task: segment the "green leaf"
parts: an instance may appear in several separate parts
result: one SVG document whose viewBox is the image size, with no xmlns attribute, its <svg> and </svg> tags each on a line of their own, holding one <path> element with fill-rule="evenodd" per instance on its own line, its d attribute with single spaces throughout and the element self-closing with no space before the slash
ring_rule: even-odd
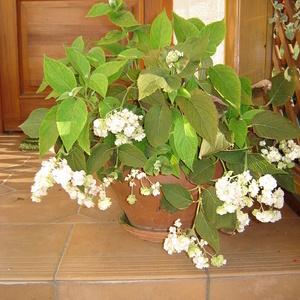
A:
<svg viewBox="0 0 300 300">
<path fill-rule="evenodd" d="M 125 37 L 125 31 L 115 30 L 111 30 L 113 31 L 109 31 L 103 38 L 102 37 L 98 43 L 98 45 L 111 44 L 112 44 L 121 40 Z"/>
<path fill-rule="evenodd" d="M 154 147 L 165 144 L 169 140 L 170 131 L 172 123 L 172 114 L 169 108 L 165 105 L 156 105 L 152 106 L 146 115 L 145 120 L 145 130 L 147 138 L 150 144 Z"/>
<path fill-rule="evenodd" d="M 287 173 L 285 174 L 273 174 L 273 176 L 276 180 L 279 186 L 292 193 L 296 193 L 295 181 L 290 169 L 286 168 L 288 169 L 283 170 Z"/>
<path fill-rule="evenodd" d="M 99 107 L 100 117 L 103 118 L 110 112 L 120 107 L 120 103 L 119 100 L 113 97 L 106 97 L 104 100 L 99 103 Z"/>
<path fill-rule="evenodd" d="M 247 111 L 242 115 L 242 119 L 248 124 L 246 125 L 252 125 L 252 121 L 254 116 L 259 113 L 263 111 L 259 109 L 252 109 Z"/>
<path fill-rule="evenodd" d="M 267 161 L 261 154 L 255 153 L 248 153 L 247 156 L 247 160 L 248 168 L 252 171 L 253 171 L 262 175 L 271 174 L 286 174 L 286 172 L 284 170 L 280 170 L 275 167 L 276 166 L 272 164 Z"/>
<path fill-rule="evenodd" d="M 48 58 L 45 54 L 44 59 L 44 65 L 45 79 L 47 82 L 55 91 L 63 93 L 63 92 L 70 91 L 77 86 L 76 80 L 74 75 L 72 71 L 62 63 L 58 61 Z"/>
<path fill-rule="evenodd" d="M 93 73 L 88 81 L 88 87 L 100 94 L 103 98 L 104 96 L 105 98 L 108 87 L 108 81 L 107 77 L 103 74 L 99 73 Z"/>
<path fill-rule="evenodd" d="M 199 35 L 199 31 L 197 27 L 195 25 L 184 18 L 178 15 L 174 12 L 172 12 L 173 17 L 174 31 L 178 42 L 184 42 L 188 37 L 197 36 Z"/>
<path fill-rule="evenodd" d="M 66 159 L 69 165 L 73 171 L 79 171 L 83 170 L 86 171 L 86 164 L 84 152 L 81 147 L 77 144 L 74 144 L 74 145 L 71 150 L 67 155 L 63 155 L 62 157 Z"/>
<path fill-rule="evenodd" d="M 212 225 L 207 221 L 202 211 L 200 210 L 196 217 L 195 222 L 195 228 L 197 232 L 201 237 L 204 240 L 217 252 L 219 252 L 220 247 L 219 245 L 219 241 L 218 230 Z"/>
<path fill-rule="evenodd" d="M 300 137 L 300 131 L 299 127 L 295 126 L 290 120 L 283 116 L 277 113 L 270 111 L 262 111 L 254 116 L 252 122 L 255 133 L 260 137 L 265 138 L 275 139 L 280 141 L 281 140 L 287 140 L 296 138 Z"/>
<path fill-rule="evenodd" d="M 215 169 L 215 164 L 209 158 L 205 158 L 200 160 L 199 159 L 194 162 L 193 167 L 193 172 L 189 172 L 189 178 L 194 182 L 199 185 L 206 183 L 208 183 L 213 177 Z"/>
<path fill-rule="evenodd" d="M 98 67 L 93 73 L 94 74 L 101 73 L 107 77 L 109 85 L 119 78 L 127 62 L 126 60 L 121 60 L 123 61 L 114 61 L 108 62 Z"/>
<path fill-rule="evenodd" d="M 126 11 L 118 12 L 116 12 L 112 11 L 108 13 L 108 16 L 111 22 L 120 27 L 125 27 L 123 28 L 135 26 L 139 25 L 134 16 L 131 12 Z"/>
<path fill-rule="evenodd" d="M 175 124 L 174 131 L 174 140 L 175 148 L 180 158 L 186 165 L 190 170 L 193 170 L 193 164 L 197 153 L 198 147 L 198 140 L 196 132 L 194 129 L 184 116 L 183 116 L 177 120 Z"/>
<path fill-rule="evenodd" d="M 138 30 L 137 29 L 134 33 L 134 38 L 133 38 L 135 41 L 136 47 L 144 53 L 147 53 L 151 48 L 151 43 L 149 34 L 146 33 Z"/>
<path fill-rule="evenodd" d="M 122 60 L 122 59 L 126 59 L 127 60 L 131 59 L 135 60 L 136 59 L 140 59 L 144 54 L 143 52 L 137 49 L 133 48 L 131 49 L 127 49 L 121 52 L 118 56 L 118 58 Z"/>
<path fill-rule="evenodd" d="M 139 93 L 139 100 L 144 98 L 154 93 L 158 89 L 162 89 L 166 92 L 171 92 L 178 89 L 181 84 L 181 80 L 179 76 L 175 75 L 169 75 L 167 70 L 161 68 L 159 69 L 146 69 L 142 70 L 137 81 Z"/>
<path fill-rule="evenodd" d="M 204 138 L 210 143 L 214 146 L 218 128 L 218 116 L 216 108 L 211 99 L 209 95 L 202 91 L 198 90 L 192 90 L 190 94 L 191 94 L 191 99 L 188 99 L 180 97 L 177 98 L 177 102 L 184 112 L 184 114 L 187 118 L 190 123 L 194 128 L 199 135 Z"/>
<path fill-rule="evenodd" d="M 171 44 L 172 36 L 172 26 L 165 9 L 156 17 L 156 18 L 153 22 L 150 31 L 150 38 L 152 49 L 161 49 L 166 46 L 168 46 Z"/>
<path fill-rule="evenodd" d="M 87 119 L 87 121 L 78 137 L 77 141 L 79 146 L 89 155 L 90 155 L 90 123 L 94 120 L 94 116 L 93 115 L 89 115 Z"/>
<path fill-rule="evenodd" d="M 162 194 L 162 196 L 160 200 L 161 203 L 160 208 L 162 210 L 167 211 L 171 213 L 174 213 L 178 211 L 178 208 L 174 207 Z"/>
<path fill-rule="evenodd" d="M 166 199 L 170 204 L 178 209 L 182 210 L 187 208 L 192 202 L 193 200 L 192 196 L 188 190 L 184 187 L 178 184 L 162 184 L 161 187 L 163 194 Z"/>
<path fill-rule="evenodd" d="M 56 118 L 57 126 L 59 134 L 68 153 L 72 146 L 77 139 L 85 124 L 87 119 L 87 108 L 85 103 L 83 100 L 70 98 L 62 102 L 58 108 Z"/>
<path fill-rule="evenodd" d="M 235 118 L 232 118 L 229 123 L 229 130 L 231 130 L 234 134 L 234 141 L 239 148 L 243 148 L 245 143 L 248 131 L 247 127 L 247 123 L 243 120 L 239 119 L 240 120 L 236 120 Z"/>
<path fill-rule="evenodd" d="M 113 150 L 104 144 L 99 144 L 95 147 L 94 147 L 89 158 L 88 157 L 87 166 L 87 174 L 92 174 L 94 173 L 105 165 L 109 160 L 113 153 Z"/>
<path fill-rule="evenodd" d="M 236 163 L 243 162 L 245 158 L 245 150 L 228 150 L 226 151 L 221 151 L 214 154 L 217 157 L 221 159 L 226 162 L 235 164 Z"/>
<path fill-rule="evenodd" d="M 215 88 L 221 96 L 239 112 L 240 108 L 241 94 L 241 84 L 239 79 L 236 73 L 231 67 L 220 64 L 213 66 L 208 69 L 208 73 L 209 77 Z"/>
<path fill-rule="evenodd" d="M 236 226 L 236 213 L 228 213 L 224 215 L 221 215 L 217 214 L 216 210 L 218 206 L 222 206 L 224 202 L 223 202 L 217 197 L 216 192 L 214 187 L 208 187 L 210 188 L 204 190 L 202 193 L 202 199 L 203 207 L 207 221 L 212 225 L 218 229 L 221 229 L 225 231 L 229 231 L 233 232 Z"/>
<path fill-rule="evenodd" d="M 226 31 L 226 26 L 224 18 L 223 20 L 214 22 L 209 24 L 202 29 L 199 34 L 199 37 L 209 36 L 209 40 L 208 47 L 209 47 L 211 52 L 208 54 L 213 55 L 216 51 L 216 47 L 222 42 L 225 37 Z"/>
<path fill-rule="evenodd" d="M 143 152 L 135 146 L 130 144 L 122 144 L 118 149 L 119 159 L 123 165 L 124 165 L 136 168 L 143 167 L 147 160 L 147 159 Z"/>
<path fill-rule="evenodd" d="M 93 6 L 88 13 L 87 17 L 96 17 L 105 15 L 109 12 L 111 11 L 111 7 L 106 3 L 98 3 Z"/>
<path fill-rule="evenodd" d="M 39 130 L 39 154 L 40 158 L 46 153 L 48 152 L 50 148 L 54 146 L 56 142 L 59 135 L 56 123 L 56 115 L 58 107 L 58 105 L 51 107 L 46 116 L 44 117 Z"/>
<path fill-rule="evenodd" d="M 224 134 L 219 131 L 218 131 L 213 145 L 209 143 L 206 139 L 203 139 L 201 145 L 199 154 L 199 158 L 202 159 L 203 156 L 207 156 L 213 154 L 222 150 L 228 149 L 232 145 L 226 138 Z"/>
<path fill-rule="evenodd" d="M 165 105 L 165 100 L 163 94 L 161 90 L 156 90 L 155 92 L 148 96 L 143 98 L 144 99 L 140 100 L 143 104 L 145 104 L 150 107 L 156 105 Z"/>
<path fill-rule="evenodd" d="M 75 39 L 75 40 L 72 44 L 72 48 L 76 50 L 81 53 L 83 52 L 84 48 L 84 42 L 82 36 L 79 36 L 79 37 Z"/>
<path fill-rule="evenodd" d="M 283 105 L 286 101 L 292 97 L 294 93 L 297 79 L 296 74 L 297 70 L 296 67 L 292 67 L 294 68 L 289 68 L 271 78 L 271 84 L 272 82 L 271 90 L 267 91 L 267 97 L 271 104 L 276 105 L 274 106 L 279 106 Z"/>
<path fill-rule="evenodd" d="M 252 94 L 251 81 L 249 78 L 245 77 L 241 77 L 240 79 L 241 85 L 241 104 L 249 105 L 253 105 L 252 98 Z"/>
<path fill-rule="evenodd" d="M 86 57 L 89 62 L 92 66 L 96 68 L 100 66 L 106 62 L 105 54 L 102 48 L 98 47 L 93 47 L 86 55 Z"/>
<path fill-rule="evenodd" d="M 39 136 L 39 130 L 42 122 L 49 110 L 45 108 L 39 108 L 35 110 L 34 110 L 24 122 L 19 126 L 23 131 L 25 134 L 32 138 L 38 138 Z"/>
</svg>

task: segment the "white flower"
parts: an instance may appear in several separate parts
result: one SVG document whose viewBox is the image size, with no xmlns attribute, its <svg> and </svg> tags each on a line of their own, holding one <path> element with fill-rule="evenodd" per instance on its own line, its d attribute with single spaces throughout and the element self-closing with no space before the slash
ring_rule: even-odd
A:
<svg viewBox="0 0 300 300">
<path fill-rule="evenodd" d="M 128 196 L 126 200 L 127 200 L 127 202 L 131 205 L 133 205 L 137 200 L 134 194 L 132 194 Z"/>
<path fill-rule="evenodd" d="M 277 182 L 275 178 L 272 175 L 268 174 L 261 177 L 260 177 L 258 181 L 260 186 L 266 190 L 270 190 L 271 191 L 275 188 L 277 187 Z"/>
<path fill-rule="evenodd" d="M 274 204 L 274 207 L 278 209 L 281 209 L 283 207 L 284 203 L 284 193 L 282 189 L 280 188 L 276 189 L 273 193 L 274 200 L 275 198 L 276 200 Z"/>
<path fill-rule="evenodd" d="M 166 62 L 170 69 L 173 65 L 173 63 L 177 62 L 179 59 L 179 58 L 183 56 L 183 52 L 181 52 L 177 50 L 173 50 L 169 51 L 166 57 Z"/>
<path fill-rule="evenodd" d="M 237 231 L 241 233 L 242 232 L 245 230 L 245 226 L 248 226 L 250 222 L 250 219 L 248 214 L 247 213 L 243 213 L 241 210 L 237 210 Z"/>
<path fill-rule="evenodd" d="M 107 197 L 101 197 L 98 202 L 98 207 L 100 210 L 104 210 L 108 209 L 111 206 L 112 202 L 111 204 L 111 199 Z"/>
<path fill-rule="evenodd" d="M 85 171 L 81 170 L 82 171 L 76 171 L 73 173 L 72 180 L 72 184 L 75 186 L 82 186 L 84 184 L 85 178 Z"/>
<path fill-rule="evenodd" d="M 257 209 L 254 209 L 252 213 L 256 218 L 258 220 L 261 222 L 266 223 L 271 222 L 273 223 L 281 219 L 281 212 L 277 210 L 271 210 L 261 211 Z"/>
<path fill-rule="evenodd" d="M 174 225 L 175 227 L 179 228 L 183 225 L 182 224 L 180 219 L 176 219 L 178 220 L 175 220 Z"/>
</svg>

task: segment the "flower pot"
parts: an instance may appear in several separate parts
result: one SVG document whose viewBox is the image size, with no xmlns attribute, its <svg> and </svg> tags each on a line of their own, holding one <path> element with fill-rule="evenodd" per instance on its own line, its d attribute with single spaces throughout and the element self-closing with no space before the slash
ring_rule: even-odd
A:
<svg viewBox="0 0 300 300">
<path fill-rule="evenodd" d="M 124 213 L 120 217 L 120 223 L 124 229 L 140 239 L 152 241 L 157 241 L 161 242 L 167 236 L 169 228 L 174 224 L 175 220 L 180 219 L 184 230 L 192 227 L 196 212 L 199 194 L 196 188 L 192 193 L 194 202 L 185 210 L 178 210 L 177 212 L 173 213 L 161 209 L 161 195 L 157 196 L 144 196 L 139 193 L 141 185 L 140 180 L 136 180 L 133 192 L 137 200 L 134 204 L 129 204 L 127 198 L 130 193 L 130 187 L 128 181 L 116 181 L 112 186 L 118 201 Z M 164 176 L 166 175 L 149 176 L 149 179 L 154 183 L 158 181 L 162 184 L 179 184 L 189 190 L 195 189 L 196 185 L 188 180 L 181 170 L 181 176 L 178 178 L 172 175 Z M 217 163 L 216 169 L 214 174 L 214 178 L 220 177 L 223 172 L 221 164 Z M 127 172 L 124 177 L 129 173 Z"/>
<path fill-rule="evenodd" d="M 182 228 L 189 228 L 192 226 L 198 204 L 195 202 L 190 205 L 187 209 L 178 211 L 174 213 L 169 212 L 161 209 L 161 195 L 155 196 L 142 196 L 139 191 L 141 186 L 140 180 L 135 180 L 136 186 L 134 186 L 133 192 L 137 200 L 134 204 L 129 204 L 127 198 L 131 189 L 127 181 L 116 181 L 112 186 L 121 207 L 124 212 L 120 217 L 120 222 L 124 229 L 128 231 L 135 236 L 145 240 L 156 241 L 162 241 L 167 236 L 169 227 L 172 226 L 176 219 L 180 218 L 182 224 Z M 167 176 L 163 175 L 153 176 L 149 176 L 149 179 L 154 183 L 158 181 L 162 184 L 179 184 L 190 190 L 196 187 L 195 185 L 187 180 L 182 172 L 180 179 L 171 175 Z M 196 189 L 192 194 L 195 201 L 198 199 L 198 190 Z"/>
</svg>

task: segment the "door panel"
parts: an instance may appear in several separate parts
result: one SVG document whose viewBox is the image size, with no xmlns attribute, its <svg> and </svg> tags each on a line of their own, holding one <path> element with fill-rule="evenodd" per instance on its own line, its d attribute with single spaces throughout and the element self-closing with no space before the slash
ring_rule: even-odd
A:
<svg viewBox="0 0 300 300">
<path fill-rule="evenodd" d="M 93 4 L 101 2 L 97 0 L 0 0 L 0 98 L 2 111 L 0 131 L 14 131 L 19 130 L 18 126 L 27 118 L 31 111 L 39 107 L 50 107 L 54 104 L 54 100 L 44 101 L 46 93 L 35 94 L 43 78 L 43 55 L 58 59 L 65 56 L 63 45 L 70 46 L 77 37 L 82 35 L 84 41 L 91 40 L 99 40 L 105 33 L 113 28 L 107 17 L 93 18 L 85 18 Z M 126 0 L 128 10 L 132 12 L 137 20 L 142 23 L 149 23 L 165 8 L 170 16 L 172 5 L 172 0 Z"/>
</svg>

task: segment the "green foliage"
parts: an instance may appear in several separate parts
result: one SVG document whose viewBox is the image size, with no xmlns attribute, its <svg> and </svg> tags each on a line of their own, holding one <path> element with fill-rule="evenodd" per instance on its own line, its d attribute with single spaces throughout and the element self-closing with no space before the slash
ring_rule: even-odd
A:
<svg viewBox="0 0 300 300">
<path fill-rule="evenodd" d="M 193 201 L 198 208 L 191 234 L 196 232 L 202 239 L 206 240 L 215 251 L 219 251 L 218 229 L 233 232 L 237 225 L 237 213 L 217 214 L 216 209 L 224 203 L 217 197 L 213 184 L 216 164 L 220 161 L 225 173 L 232 170 L 235 175 L 249 169 L 255 178 L 265 174 L 273 174 L 281 186 L 292 192 L 296 191 L 290 170 L 279 170 L 258 153 L 260 140 L 269 139 L 270 144 L 285 139 L 300 138 L 300 129 L 282 115 L 269 111 L 252 101 L 251 81 L 245 77 L 240 78 L 230 66 L 214 65 L 211 57 L 225 37 L 226 29 L 224 20 L 205 25 L 201 20 L 194 18 L 186 20 L 173 12 L 171 21 L 164 9 L 150 25 L 139 24 L 122 0 L 96 3 L 88 13 L 88 17 L 106 16 L 114 28 L 96 42 L 86 44 L 80 35 L 70 47 L 64 46 L 66 58 L 57 60 L 44 56 L 44 78 L 38 92 L 51 90 L 46 99 L 55 98 L 56 104 L 50 109 L 38 109 L 20 126 L 27 135 L 39 138 L 40 158 L 52 147 L 56 146 L 58 157 L 65 158 L 73 170 L 84 170 L 89 174 L 97 174 L 100 178 L 114 171 L 121 180 L 123 170 L 130 168 L 141 168 L 149 175 L 173 175 L 179 178 L 184 173 L 201 193 L 198 200 L 193 200 L 190 190 L 178 184 L 162 184 L 161 209 L 174 212 L 188 208 Z M 294 94 L 297 68 L 290 68 L 271 78 L 272 88 L 267 94 L 268 105 L 282 106 Z M 123 120 L 108 119 L 123 111 L 135 114 L 136 119 L 126 119 L 126 133 L 117 127 Z M 138 124 L 140 132 L 134 133 L 139 137 L 129 140 L 133 125 Z M 111 122 L 113 130 L 107 131 L 107 122 Z M 173 44 L 173 32 L 178 42 Z"/>
</svg>

